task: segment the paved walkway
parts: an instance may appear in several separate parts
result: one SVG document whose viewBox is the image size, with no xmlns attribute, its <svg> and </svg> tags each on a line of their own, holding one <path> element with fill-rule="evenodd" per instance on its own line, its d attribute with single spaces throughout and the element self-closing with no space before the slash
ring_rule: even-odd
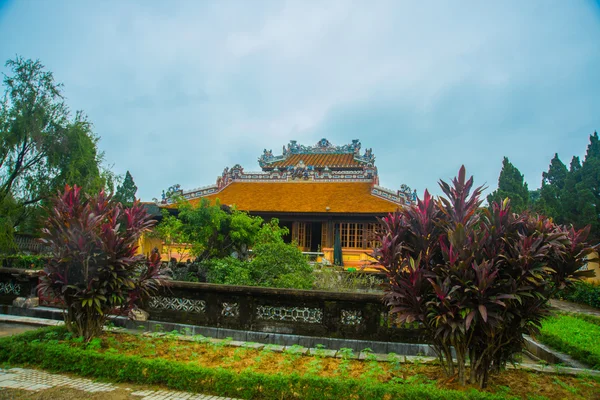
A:
<svg viewBox="0 0 600 400">
<path fill-rule="evenodd" d="M 559 311 L 584 314 L 600 317 L 600 310 L 596 308 L 586 305 L 563 300 L 552 299 L 550 302 L 551 306 Z"/>
<path fill-rule="evenodd" d="M 163 390 L 134 390 L 117 384 L 97 382 L 84 378 L 75 378 L 57 374 L 53 374 L 38 370 L 18 368 L 13 368 L 9 369 L 0 369 L 0 392 L 3 389 L 20 389 L 35 392 L 42 391 L 57 387 L 64 387 L 79 390 L 87 393 L 110 392 L 120 389 L 131 391 L 130 395 L 138 397 L 142 400 L 235 400 L 235 399 L 177 391 Z"/>
</svg>

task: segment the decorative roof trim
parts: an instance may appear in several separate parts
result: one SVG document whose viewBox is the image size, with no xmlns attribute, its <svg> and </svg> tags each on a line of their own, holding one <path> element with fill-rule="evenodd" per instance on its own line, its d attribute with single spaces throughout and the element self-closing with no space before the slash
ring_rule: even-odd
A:
<svg viewBox="0 0 600 400">
<path fill-rule="evenodd" d="M 313 146 L 299 145 L 296 140 L 291 140 L 288 145 L 283 147 L 281 155 L 274 156 L 272 150 L 264 149 L 263 154 L 259 157 L 258 161 L 261 168 L 267 167 L 271 164 L 281 161 L 285 161 L 291 154 L 354 154 L 354 159 L 359 162 L 373 166 L 375 161 L 375 157 L 372 152 L 372 149 L 366 149 L 365 153 L 360 156 L 361 142 L 357 139 L 352 140 L 352 143 L 341 146 L 334 146 L 327 138 L 323 138 Z"/>
</svg>

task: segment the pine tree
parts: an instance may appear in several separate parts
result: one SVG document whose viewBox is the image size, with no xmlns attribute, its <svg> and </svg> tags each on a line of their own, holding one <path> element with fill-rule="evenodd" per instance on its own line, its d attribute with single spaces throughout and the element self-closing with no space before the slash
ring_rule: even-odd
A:
<svg viewBox="0 0 600 400">
<path fill-rule="evenodd" d="M 600 223 L 599 219 L 600 213 L 600 140 L 596 131 L 590 138 L 590 142 L 588 146 L 585 159 L 581 167 L 580 178 L 581 180 L 576 187 L 579 204 L 579 217 L 576 223 L 580 226 L 591 225 L 592 229 L 592 235 L 596 238 L 600 238 Z"/>
<path fill-rule="evenodd" d="M 562 208 L 561 195 L 564 188 L 568 173 L 567 167 L 565 165 L 560 159 L 556 153 L 554 157 L 551 161 L 548 172 L 542 172 L 542 184 L 540 190 L 540 198 L 535 207 L 536 211 L 550 217 L 553 217 L 558 223 L 562 223 L 561 219 L 563 213 Z"/>
<path fill-rule="evenodd" d="M 581 180 L 581 165 L 579 157 L 574 156 L 571 161 L 569 169 L 561 195 L 561 209 L 562 207 L 561 218 L 562 222 L 566 224 L 575 224 L 579 214 L 578 207 L 579 206 L 578 201 L 577 187 Z"/>
<path fill-rule="evenodd" d="M 119 185 L 116 192 L 114 196 L 114 200 L 122 203 L 124 206 L 129 207 L 134 203 L 136 199 L 135 195 L 137 191 L 137 187 L 129 171 L 127 171 L 124 179 L 122 185 Z"/>
<path fill-rule="evenodd" d="M 528 188 L 527 183 L 524 182 L 524 177 L 516 167 L 511 163 L 507 157 L 504 157 L 502 170 L 501 170 L 498 183 L 498 189 L 489 195 L 487 198 L 489 204 L 503 201 L 506 197 L 510 198 L 512 209 L 515 212 L 519 213 L 524 211 L 528 208 L 530 194 Z"/>
</svg>

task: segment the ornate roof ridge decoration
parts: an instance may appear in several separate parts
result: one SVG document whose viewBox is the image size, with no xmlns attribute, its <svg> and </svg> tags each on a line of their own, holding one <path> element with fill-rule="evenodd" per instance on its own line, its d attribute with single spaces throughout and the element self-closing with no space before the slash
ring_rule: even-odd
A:
<svg viewBox="0 0 600 400">
<path fill-rule="evenodd" d="M 356 161 L 367 164 L 374 165 L 375 159 L 371 148 L 365 150 L 364 154 L 360 155 L 361 144 L 358 138 L 351 141 L 352 143 L 340 146 L 334 146 L 327 138 L 323 138 L 313 146 L 306 146 L 298 144 L 296 140 L 291 140 L 287 147 L 283 145 L 282 154 L 275 156 L 271 150 L 264 149 L 263 154 L 259 157 L 258 162 L 262 169 L 270 164 L 287 159 L 290 155 L 297 154 L 353 154 Z"/>
<path fill-rule="evenodd" d="M 417 201 L 416 189 L 411 193 L 411 188 L 404 184 L 401 185 L 401 189 L 397 191 L 374 184 L 371 189 L 371 194 L 376 196 L 382 198 L 401 204 L 409 204 Z"/>
<path fill-rule="evenodd" d="M 301 146 L 295 140 L 291 140 L 287 147 L 283 146 L 283 155 L 273 156 L 272 151 L 265 150 L 259 161 L 262 171 L 247 171 L 239 164 L 225 168 L 214 184 L 183 191 L 180 185 L 173 185 L 166 191 L 162 191 L 160 204 L 172 204 L 177 195 L 189 200 L 218 193 L 234 182 L 320 182 L 324 183 L 333 182 L 371 182 L 371 194 L 399 204 L 406 204 L 416 201 L 416 190 L 413 194 L 408 186 L 403 185 L 396 191 L 379 186 L 379 178 L 377 168 L 374 164 L 375 159 L 372 149 L 368 149 L 360 156 L 361 143 L 357 138 L 349 144 L 341 146 L 334 146 L 327 139 L 323 138 L 313 146 Z M 327 163 L 322 163 L 309 157 L 316 154 L 318 159 L 323 159 L 322 155 L 334 155 L 326 158 Z M 352 159 L 357 163 L 349 165 L 335 155 L 344 155 L 343 158 Z M 282 165 L 270 165 L 279 161 L 286 161 L 291 155 L 295 156 Z M 310 155 L 307 160 L 302 160 L 303 156 L 296 155 Z M 311 164 L 316 161 L 316 165 Z M 158 199 L 153 199 L 158 203 Z"/>
</svg>

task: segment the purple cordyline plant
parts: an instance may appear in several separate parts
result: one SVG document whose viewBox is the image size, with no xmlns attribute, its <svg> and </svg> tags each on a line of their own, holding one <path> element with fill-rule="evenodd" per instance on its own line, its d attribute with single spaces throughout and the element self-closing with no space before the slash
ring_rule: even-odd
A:
<svg viewBox="0 0 600 400">
<path fill-rule="evenodd" d="M 448 376 L 457 375 L 462 385 L 469 381 L 485 388 L 490 374 L 499 371 L 523 349 L 523 334 L 535 334 L 549 309 L 548 301 L 553 292 L 591 273 L 579 270 L 590 258 L 595 248 L 586 243 L 589 227 L 579 230 L 556 225 L 550 219 L 525 213 L 518 215 L 511 212 L 509 200 L 481 208 L 482 187 L 473 188 L 473 177 L 467 180 L 464 165 L 450 184 L 440 180 L 440 186 L 445 196 L 434 199 L 427 190 L 417 204 L 404 207 L 381 220 L 382 228 L 378 237 L 381 246 L 373 251 L 373 256 L 386 271 L 388 278 L 384 300 L 401 323 L 416 321 L 423 325 L 438 355 L 439 361 Z"/>
<path fill-rule="evenodd" d="M 49 215 L 40 240 L 51 249 L 52 256 L 40 279 L 39 290 L 61 300 L 65 307 L 65 324 L 70 331 L 88 341 L 101 333 L 108 314 L 116 310 L 129 311 L 139 302 L 155 292 L 166 278 L 160 262 L 160 257 L 147 260 L 142 254 L 137 254 L 138 242 L 142 234 L 150 229 L 154 223 L 138 201 L 131 208 L 125 208 L 102 191 L 95 196 L 84 198 L 78 186 L 71 187 L 67 185 L 63 193 L 58 194 L 48 211 Z"/>
</svg>

